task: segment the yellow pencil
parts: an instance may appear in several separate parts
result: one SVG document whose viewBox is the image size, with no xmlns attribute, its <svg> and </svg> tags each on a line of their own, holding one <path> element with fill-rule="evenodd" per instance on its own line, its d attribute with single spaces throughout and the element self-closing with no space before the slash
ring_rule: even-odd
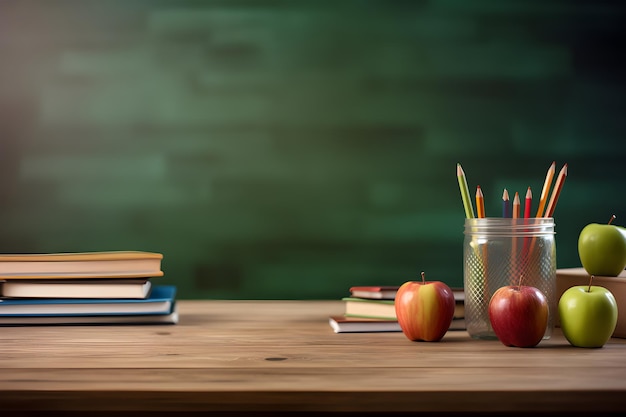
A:
<svg viewBox="0 0 626 417">
<path fill-rule="evenodd" d="M 544 217 L 553 217 L 556 205 L 561 191 L 565 180 L 567 175 L 567 162 L 562 168 L 558 176 L 549 202 L 545 213 Z"/>
<path fill-rule="evenodd" d="M 469 196 L 469 191 L 464 171 L 459 163 L 457 163 L 457 176 L 460 189 L 465 211 L 466 218 L 474 218 L 474 212 L 472 203 Z"/>
<path fill-rule="evenodd" d="M 547 173 L 543 188 L 541 194 L 537 212 L 536 217 L 542 217 L 544 208 L 547 200 L 551 185 L 555 172 L 555 161 L 553 161 Z"/>
</svg>

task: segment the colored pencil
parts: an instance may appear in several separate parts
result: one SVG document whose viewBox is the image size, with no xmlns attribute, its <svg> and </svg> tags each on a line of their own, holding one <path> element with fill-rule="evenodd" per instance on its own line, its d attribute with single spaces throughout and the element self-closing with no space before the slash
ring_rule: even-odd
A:
<svg viewBox="0 0 626 417">
<path fill-rule="evenodd" d="M 532 201 L 532 194 L 531 187 L 529 186 L 525 197 L 524 216 L 524 218 L 530 218 L 531 209 Z"/>
<path fill-rule="evenodd" d="M 515 192 L 513 201 L 512 212 L 512 218 L 516 218 L 514 219 L 520 218 L 520 209 L 521 211 L 520 203 L 519 192 Z"/>
<path fill-rule="evenodd" d="M 562 168 L 558 176 L 549 202 L 545 213 L 544 217 L 553 217 L 557 202 L 563 186 L 565 180 L 567 176 L 567 162 Z"/>
<path fill-rule="evenodd" d="M 536 217 L 543 217 L 543 212 L 549 193 L 551 185 L 555 172 L 556 163 L 553 161 L 547 173 L 541 194 L 537 212 Z"/>
<path fill-rule="evenodd" d="M 483 218 L 485 217 L 484 196 L 481 189 L 480 185 L 477 186 L 476 195 L 476 199 L 477 217 L 479 218 Z"/>
<path fill-rule="evenodd" d="M 513 273 L 512 278 L 512 285 L 519 274 L 518 267 L 518 253 L 517 238 L 513 237 L 511 244 L 511 265 Z M 515 192 L 513 201 L 512 210 L 512 218 L 517 220 L 520 216 L 520 202 L 519 193 Z"/>
<path fill-rule="evenodd" d="M 460 189 L 465 212 L 467 218 L 474 218 L 474 212 L 472 203 L 469 196 L 469 191 L 467 183 L 465 174 L 460 164 L 457 162 L 457 176 Z"/>
<path fill-rule="evenodd" d="M 525 198 L 524 215 L 525 223 L 527 222 L 531 215 L 532 197 L 532 193 L 530 185 L 527 190 Z M 526 262 L 528 258 L 528 254 L 529 238 L 524 236 L 522 254 L 522 258 L 523 262 Z M 534 242 L 533 245 L 534 247 Z"/>
<path fill-rule="evenodd" d="M 502 201 L 503 199 L 502 212 L 502 217 L 507 218 L 511 217 L 511 207 L 509 195 L 507 189 L 505 188 L 503 192 Z"/>
</svg>

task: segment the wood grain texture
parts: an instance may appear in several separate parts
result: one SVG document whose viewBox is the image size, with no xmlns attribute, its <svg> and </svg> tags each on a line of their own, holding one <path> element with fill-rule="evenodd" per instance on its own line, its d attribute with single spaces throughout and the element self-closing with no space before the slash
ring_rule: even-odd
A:
<svg viewBox="0 0 626 417">
<path fill-rule="evenodd" d="M 180 324 L 172 326 L 111 326 L 7 327 L 0 329 L 0 407 L 5 412 L 43 411 L 76 412 L 237 412 L 437 412 L 520 412 L 569 411 L 620 412 L 625 410 L 623 399 L 626 394 L 626 339 L 613 339 L 601 349 L 572 348 L 557 330 L 552 338 L 531 349 L 507 348 L 497 341 L 472 340 L 465 331 L 450 331 L 439 343 L 411 342 L 401 333 L 334 334 L 328 323 L 328 315 L 342 313 L 343 303 L 336 301 L 198 301 L 180 300 Z"/>
</svg>

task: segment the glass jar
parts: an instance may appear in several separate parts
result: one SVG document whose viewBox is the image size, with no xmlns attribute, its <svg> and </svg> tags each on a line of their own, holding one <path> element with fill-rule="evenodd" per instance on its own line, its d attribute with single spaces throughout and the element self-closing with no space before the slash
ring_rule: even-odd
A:
<svg viewBox="0 0 626 417">
<path fill-rule="evenodd" d="M 491 326 L 488 313 L 488 306 L 492 295 L 498 288 L 509 285 L 518 285 L 521 277 L 522 285 L 537 287 L 546 296 L 549 306 L 548 326 L 543 339 L 550 338 L 554 324 L 557 305 L 556 294 L 556 261 L 555 226 L 553 218 L 465 218 L 464 243 L 464 270 L 465 314 L 466 328 L 472 338 L 481 339 L 497 339 Z"/>
</svg>

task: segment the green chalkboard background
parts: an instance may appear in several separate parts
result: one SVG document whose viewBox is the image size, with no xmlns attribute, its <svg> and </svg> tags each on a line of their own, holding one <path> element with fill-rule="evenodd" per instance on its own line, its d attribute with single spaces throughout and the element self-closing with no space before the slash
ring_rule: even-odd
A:
<svg viewBox="0 0 626 417">
<path fill-rule="evenodd" d="M 625 11 L 622 1 L 307 1 L 7 0 L 0 1 L 0 251 L 6 253 L 144 249 L 164 253 L 162 282 L 178 284 L 180 298 L 265 298 L 286 299 L 341 298 L 350 286 L 360 284 L 399 284 L 420 274 L 462 286 L 463 211 L 456 176 L 456 162 L 463 164 L 471 190 L 480 184 L 485 193 L 487 216 L 499 216 L 503 188 L 523 194 L 530 185 L 538 198 L 549 164 L 569 165 L 569 174 L 555 213 L 558 267 L 578 267 L 577 236 L 588 222 L 606 222 L 615 213 L 618 224 L 626 224 L 625 171 L 626 144 Z"/>
</svg>

